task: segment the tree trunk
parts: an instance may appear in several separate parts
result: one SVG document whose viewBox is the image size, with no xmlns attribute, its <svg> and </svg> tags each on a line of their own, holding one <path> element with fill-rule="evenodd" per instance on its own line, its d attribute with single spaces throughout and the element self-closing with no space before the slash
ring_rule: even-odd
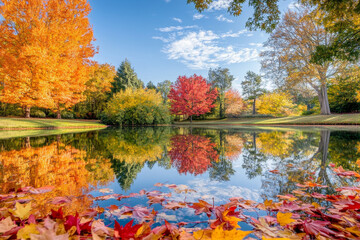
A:
<svg viewBox="0 0 360 240">
<path fill-rule="evenodd" d="M 30 148 L 31 146 L 30 137 L 26 137 L 25 140 L 25 148 Z"/>
<path fill-rule="evenodd" d="M 190 122 L 192 125 L 192 114 L 190 117 Z"/>
<path fill-rule="evenodd" d="M 57 119 L 61 119 L 61 113 L 60 106 L 58 106 L 57 113 L 56 119 L 57 117 Z"/>
<path fill-rule="evenodd" d="M 328 159 L 328 149 L 331 131 L 330 133 L 330 130 L 322 130 L 321 133 L 321 137 L 319 145 L 319 153 L 320 151 L 322 155 L 321 160 L 319 175 L 319 178 L 323 184 L 330 186 L 332 185 L 330 180 L 328 176 L 326 171 Z"/>
<path fill-rule="evenodd" d="M 320 105 L 321 111 L 321 115 L 329 115 L 331 114 L 329 104 L 327 91 L 327 87 L 326 84 L 322 84 L 321 86 L 319 98 Z"/>
<path fill-rule="evenodd" d="M 253 104 L 253 110 L 252 114 L 255 115 L 256 113 L 256 99 L 254 99 Z"/>
<path fill-rule="evenodd" d="M 25 106 L 25 118 L 30 118 L 30 113 L 31 107 L 27 106 Z"/>
</svg>

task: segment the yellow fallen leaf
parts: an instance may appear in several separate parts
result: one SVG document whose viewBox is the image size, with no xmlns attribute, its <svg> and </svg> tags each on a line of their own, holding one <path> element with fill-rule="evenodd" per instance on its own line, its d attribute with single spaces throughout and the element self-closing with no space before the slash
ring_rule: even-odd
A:
<svg viewBox="0 0 360 240">
<path fill-rule="evenodd" d="M 200 230 L 195 232 L 194 231 L 193 235 L 196 240 L 211 240 L 211 236 L 212 230 Z"/>
<path fill-rule="evenodd" d="M 16 202 L 15 206 L 16 210 L 11 210 L 11 211 L 14 215 L 14 216 L 18 217 L 22 220 L 23 220 L 27 219 L 30 215 L 31 207 L 31 203 L 25 204 L 21 204 L 18 202 Z"/>
<path fill-rule="evenodd" d="M 291 219 L 292 213 L 284 213 L 278 212 L 277 216 L 277 220 L 281 226 L 284 226 L 293 222 L 295 222 L 295 220 L 293 219 Z"/>
<path fill-rule="evenodd" d="M 23 228 L 18 231 L 17 236 L 18 239 L 28 239 L 30 238 L 30 234 L 39 234 L 39 232 L 36 227 L 36 224 L 29 224 L 31 225 L 27 225 Z"/>
<path fill-rule="evenodd" d="M 230 225 L 236 228 L 239 228 L 240 226 L 238 224 L 239 221 L 243 221 L 241 219 L 233 216 L 229 216 L 227 215 L 229 212 L 229 210 L 227 210 L 223 212 L 223 219 L 228 222 L 229 222 Z"/>
<path fill-rule="evenodd" d="M 221 225 L 214 230 L 211 236 L 211 239 L 214 240 L 225 240 L 232 239 L 241 240 L 249 234 L 253 232 L 251 231 L 243 231 L 235 229 L 235 228 L 229 231 L 227 230 L 223 230 L 223 226 Z"/>
<path fill-rule="evenodd" d="M 318 204 L 319 203 L 314 202 L 311 204 L 316 208 L 322 207 Z"/>
<path fill-rule="evenodd" d="M 8 217 L 7 218 L 0 221 L 0 233 L 4 233 L 10 230 L 15 227 L 17 227 L 17 226 L 12 220 L 10 216 Z"/>
<path fill-rule="evenodd" d="M 360 236 L 360 229 L 356 226 L 352 226 L 354 227 L 346 228 L 347 231 L 352 233 L 358 236 Z"/>
<path fill-rule="evenodd" d="M 267 200 L 267 198 L 264 202 L 265 207 L 267 208 L 272 206 L 273 204 L 273 200 Z"/>
</svg>

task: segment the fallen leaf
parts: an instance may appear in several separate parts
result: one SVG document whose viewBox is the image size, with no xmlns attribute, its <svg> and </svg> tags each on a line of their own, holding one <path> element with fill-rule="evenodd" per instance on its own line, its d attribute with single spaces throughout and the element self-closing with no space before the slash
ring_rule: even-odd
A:
<svg viewBox="0 0 360 240">
<path fill-rule="evenodd" d="M 290 217 L 292 217 L 292 213 L 284 213 L 278 212 L 277 215 L 277 220 L 281 226 L 284 226 L 294 222 L 296 221 Z"/>
<path fill-rule="evenodd" d="M 4 233 L 9 231 L 13 228 L 18 226 L 12 221 L 12 220 L 10 216 L 0 221 L 0 233 Z"/>
</svg>

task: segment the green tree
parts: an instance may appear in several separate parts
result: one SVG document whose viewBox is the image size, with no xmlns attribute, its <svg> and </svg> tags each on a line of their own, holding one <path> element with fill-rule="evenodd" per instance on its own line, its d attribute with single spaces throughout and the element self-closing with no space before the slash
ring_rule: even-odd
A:
<svg viewBox="0 0 360 240">
<path fill-rule="evenodd" d="M 247 99 L 248 100 L 253 100 L 253 109 L 252 113 L 255 114 L 256 112 L 256 99 L 264 93 L 265 91 L 262 87 L 263 83 L 260 75 L 257 74 L 251 71 L 248 71 L 245 77 L 245 81 L 241 82 L 243 93 Z"/>
<path fill-rule="evenodd" d="M 157 87 L 158 93 L 159 91 L 164 101 L 164 104 L 166 104 L 168 100 L 168 95 L 171 89 L 171 85 L 172 85 L 171 81 L 167 80 L 164 81 L 157 84 Z"/>
<path fill-rule="evenodd" d="M 356 112 L 360 110 L 360 103 L 357 98 L 360 91 L 360 87 L 359 68 L 353 68 L 351 72 L 347 75 L 338 77 L 330 80 L 329 82 L 328 93 L 329 103 L 331 111 L 337 113 L 343 113 Z"/>
<path fill-rule="evenodd" d="M 157 90 L 155 85 L 150 81 L 149 81 L 146 86 L 147 89 L 152 89 Z"/>
<path fill-rule="evenodd" d="M 234 80 L 234 76 L 230 74 L 228 68 L 220 68 L 220 67 L 216 69 L 210 69 L 209 72 L 208 80 L 212 85 L 213 87 L 217 88 L 219 95 L 218 94 L 218 99 L 220 106 L 220 118 L 224 118 L 226 109 L 225 108 L 225 92 L 230 89 Z"/>
<path fill-rule="evenodd" d="M 126 59 L 121 64 L 117 70 L 117 72 L 113 82 L 112 83 L 111 91 L 112 95 L 122 90 L 125 90 L 126 88 L 130 88 L 134 89 L 143 88 L 144 84 L 143 83 L 137 76 L 137 75 L 134 70 L 131 66 L 130 62 Z"/>
</svg>

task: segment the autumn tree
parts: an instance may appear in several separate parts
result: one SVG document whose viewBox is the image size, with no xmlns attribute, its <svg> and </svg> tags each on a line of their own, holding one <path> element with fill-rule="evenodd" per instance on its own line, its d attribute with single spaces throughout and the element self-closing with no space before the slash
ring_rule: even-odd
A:
<svg viewBox="0 0 360 240">
<path fill-rule="evenodd" d="M 71 0 L 67 1 L 47 0 L 14 1 L 8 0 L 1 0 L 0 14 L 3 18 L 0 25 L 0 76 L 3 88 L 1 92 L 0 101 L 8 103 L 18 103 L 25 108 L 25 116 L 30 118 L 30 108 L 34 106 L 57 109 L 61 106 L 68 107 L 81 100 L 81 94 L 85 89 L 84 84 L 88 79 L 90 59 L 96 53 L 92 44 L 93 40 L 93 32 L 88 17 L 91 9 L 87 0 Z"/>
<path fill-rule="evenodd" d="M 105 107 L 111 91 L 111 84 L 114 78 L 115 74 L 115 67 L 108 64 L 95 64 L 89 80 L 86 83 L 86 90 L 84 91 L 84 95 L 86 98 L 86 100 L 78 104 L 74 107 L 74 111 L 81 115 L 78 117 L 83 117 L 92 118 L 96 117 L 98 118 L 103 111 Z"/>
<path fill-rule="evenodd" d="M 214 106 L 214 102 L 217 97 L 217 89 L 211 89 L 211 84 L 208 84 L 204 78 L 195 74 L 192 77 L 180 76 L 172 87 L 168 96 L 170 100 L 171 106 L 170 110 L 173 114 L 178 115 L 186 115 L 190 116 L 190 120 L 192 123 L 192 116 L 196 115 L 197 116 L 204 114 L 210 111 Z"/>
<path fill-rule="evenodd" d="M 131 68 L 131 64 L 126 58 L 121 64 L 117 70 L 116 75 L 113 82 L 112 81 L 111 93 L 114 94 L 122 90 L 129 88 L 135 89 L 142 88 L 144 87 L 144 83 L 138 78 L 136 73 L 132 67 Z"/>
<path fill-rule="evenodd" d="M 262 81 L 261 76 L 251 71 L 248 71 L 245 77 L 245 80 L 241 83 L 242 87 L 243 93 L 246 96 L 247 100 L 252 100 L 253 102 L 253 107 L 252 114 L 256 114 L 256 99 L 263 94 L 265 90 L 262 88 L 263 84 Z"/>
<path fill-rule="evenodd" d="M 275 116 L 286 116 L 297 113 L 296 112 L 296 106 L 293 102 L 290 95 L 286 93 L 282 92 L 274 92 L 270 93 L 266 93 L 259 97 L 259 102 L 257 111 L 261 114 L 267 114 Z"/>
<path fill-rule="evenodd" d="M 203 136 L 197 135 L 190 135 L 178 135 L 171 138 L 171 150 L 169 151 L 169 155 L 173 166 L 177 168 L 179 173 L 188 173 L 196 175 L 205 173 L 208 168 L 212 166 L 212 162 L 217 162 L 219 157 L 217 152 L 215 148 L 216 144 L 212 142 L 209 138 Z"/>
<path fill-rule="evenodd" d="M 167 80 L 166 80 L 162 82 L 159 82 L 157 85 L 157 91 L 160 92 L 161 96 L 163 97 L 164 103 L 165 104 L 167 103 L 168 99 L 168 95 L 171 89 L 171 85 L 172 85 L 171 81 Z"/>
<path fill-rule="evenodd" d="M 218 90 L 218 99 L 220 106 L 220 118 L 224 118 L 225 116 L 226 108 L 225 99 L 225 95 L 226 91 L 230 89 L 235 78 L 230 73 L 228 68 L 220 68 L 220 67 L 216 69 L 210 69 L 208 75 L 209 75 L 208 80 L 209 83 Z"/>
<path fill-rule="evenodd" d="M 246 108 L 246 104 L 239 92 L 239 91 L 231 89 L 226 92 L 225 93 L 225 105 L 226 109 L 225 113 L 227 117 L 235 116 L 239 116 Z"/>
<path fill-rule="evenodd" d="M 263 70 L 269 73 L 278 72 L 277 78 L 282 78 L 285 85 L 292 86 L 307 86 L 312 88 L 317 94 L 321 109 L 321 114 L 328 115 L 330 112 L 327 90 L 327 86 L 329 79 L 344 73 L 349 64 L 343 61 L 339 61 L 327 62 L 323 64 L 316 64 L 311 62 L 311 55 L 319 44 L 330 44 L 334 39 L 334 34 L 327 32 L 323 26 L 318 24 L 317 20 L 317 16 L 304 9 L 296 12 L 288 11 L 285 15 L 282 21 L 271 35 L 265 45 L 269 49 L 262 54 L 263 58 L 262 62 Z"/>
</svg>

